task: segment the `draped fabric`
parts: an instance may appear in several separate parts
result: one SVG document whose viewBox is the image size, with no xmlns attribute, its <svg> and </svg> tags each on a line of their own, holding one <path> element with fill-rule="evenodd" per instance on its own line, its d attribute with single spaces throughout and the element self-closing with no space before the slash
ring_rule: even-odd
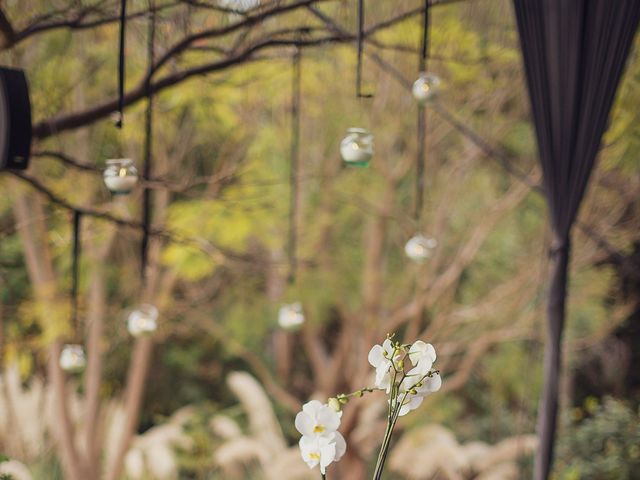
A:
<svg viewBox="0 0 640 480">
<path fill-rule="evenodd" d="M 557 412 L 562 333 L 565 319 L 565 305 L 567 286 L 567 271 L 571 249 L 570 234 L 594 165 L 609 114 L 640 17 L 640 0 L 513 0 L 520 38 L 544 181 L 544 186 L 553 233 L 551 277 L 547 310 L 548 338 L 545 353 L 543 394 L 539 409 L 538 424 L 539 445 L 535 466 L 535 480 L 547 479 L 551 468 Z"/>
</svg>

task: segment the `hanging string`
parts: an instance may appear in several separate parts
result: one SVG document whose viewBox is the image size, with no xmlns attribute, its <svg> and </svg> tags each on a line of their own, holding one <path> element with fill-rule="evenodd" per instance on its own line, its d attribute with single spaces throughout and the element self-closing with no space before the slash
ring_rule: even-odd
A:
<svg viewBox="0 0 640 480">
<path fill-rule="evenodd" d="M 126 0 L 121 0 L 120 21 L 119 56 L 118 81 L 118 116 L 115 124 L 117 128 L 122 128 L 123 122 L 124 97 L 125 79 L 125 38 L 126 16 Z"/>
<path fill-rule="evenodd" d="M 423 15 L 423 27 L 422 31 L 421 52 L 419 62 L 419 72 L 426 72 L 428 59 L 429 47 L 430 19 L 430 11 L 429 13 L 430 0 L 425 0 L 424 4 Z"/>
<path fill-rule="evenodd" d="M 297 45 L 292 60 L 292 87 L 291 110 L 291 136 L 290 159 L 290 179 L 289 232 L 288 252 L 289 262 L 289 274 L 288 279 L 289 283 L 294 283 L 297 269 L 297 222 L 299 207 L 298 203 L 299 181 L 299 155 L 300 133 L 300 109 L 301 87 L 301 49 Z"/>
<path fill-rule="evenodd" d="M 362 79 L 363 59 L 364 37 L 364 0 L 358 0 L 358 20 L 357 43 L 357 58 L 356 81 L 356 98 L 371 98 L 373 94 L 362 94 Z"/>
<path fill-rule="evenodd" d="M 71 318 L 72 328 L 75 333 L 79 335 L 78 308 L 78 295 L 79 273 L 79 264 L 81 245 L 80 238 L 81 216 L 81 212 L 77 210 L 73 210 L 72 243 L 72 273 L 71 296 Z"/>
<path fill-rule="evenodd" d="M 418 229 L 420 228 L 421 218 L 424 203 L 425 169 L 426 145 L 426 108 L 422 105 L 418 105 L 417 128 L 417 147 L 416 170 L 416 195 L 414 217 Z M 421 51 L 419 59 L 419 73 L 426 72 L 429 46 L 429 26 L 430 22 L 429 7 L 429 0 L 425 0 L 424 3 Z"/>
<path fill-rule="evenodd" d="M 142 224 L 143 234 L 141 244 L 141 278 L 143 285 L 145 284 L 148 261 L 148 252 L 152 211 L 151 198 L 152 191 L 148 186 L 148 181 L 151 177 L 152 169 L 153 112 L 153 95 L 151 89 L 151 77 L 149 74 L 145 81 L 145 90 L 147 98 L 147 102 L 145 114 L 145 131 L 144 154 L 142 174 L 145 185 L 143 192 Z M 153 65 L 155 53 L 155 0 L 149 0 L 149 18 L 147 48 L 148 65 L 150 72 Z"/>
</svg>

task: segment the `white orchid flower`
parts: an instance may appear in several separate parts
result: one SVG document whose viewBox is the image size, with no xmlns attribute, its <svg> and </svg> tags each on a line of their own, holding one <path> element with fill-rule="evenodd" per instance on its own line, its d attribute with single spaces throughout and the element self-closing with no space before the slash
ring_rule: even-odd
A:
<svg viewBox="0 0 640 480">
<path fill-rule="evenodd" d="M 312 469 L 319 465 L 321 473 L 324 475 L 326 472 L 326 467 L 334 461 L 336 452 L 336 444 L 332 442 L 329 438 L 323 437 L 314 437 L 302 436 L 299 442 L 300 451 L 303 459 L 307 464 L 310 469 Z"/>
<path fill-rule="evenodd" d="M 319 465 L 321 473 L 325 475 L 327 466 L 336 461 L 339 461 L 346 451 L 346 443 L 340 432 L 333 432 L 330 436 L 320 437 L 311 437 L 303 435 L 299 442 L 300 451 L 303 459 L 311 470 Z"/>
<path fill-rule="evenodd" d="M 409 394 L 404 400 L 398 414 L 399 416 L 403 416 L 419 407 L 422 403 L 424 399 L 424 396 Z"/>
<path fill-rule="evenodd" d="M 438 373 L 434 373 L 429 376 L 425 377 L 423 381 L 421 386 L 416 388 L 418 395 L 425 397 L 431 394 L 440 390 L 442 383 L 442 379 Z"/>
<path fill-rule="evenodd" d="M 442 382 L 440 375 L 436 372 L 428 373 L 430 372 L 424 373 L 419 365 L 407 373 L 400 387 L 400 392 L 407 392 L 413 390 L 419 395 L 426 396 L 439 390 L 441 386 Z"/>
<path fill-rule="evenodd" d="M 409 350 L 408 355 L 411 361 L 412 365 L 419 368 L 422 373 L 425 374 L 429 372 L 437 358 L 435 350 L 433 346 L 422 341 L 418 340 L 412 344 Z"/>
<path fill-rule="evenodd" d="M 304 436 L 312 438 L 319 437 L 329 437 L 336 432 L 340 424 L 342 413 L 337 411 L 327 404 L 323 404 L 315 399 L 303 405 L 303 410 L 296 415 L 295 422 L 296 429 Z"/>
<path fill-rule="evenodd" d="M 426 396 L 437 391 L 441 388 L 442 382 L 440 375 L 434 372 L 430 373 L 433 365 L 436 359 L 436 353 L 433 346 L 422 341 L 416 341 L 409 349 L 408 355 L 414 368 L 407 372 L 399 388 L 399 399 L 402 403 L 399 412 L 399 416 L 403 416 L 420 406 Z"/>
<path fill-rule="evenodd" d="M 376 370 L 375 386 L 380 389 L 387 390 L 390 388 L 390 370 L 392 367 L 392 361 L 399 359 L 399 355 L 394 356 L 394 348 L 392 342 L 387 338 L 382 345 L 374 345 L 368 355 L 368 361 Z"/>
<path fill-rule="evenodd" d="M 403 402 L 399 412 L 399 416 L 403 416 L 420 406 L 426 396 L 437 391 L 441 388 L 442 382 L 440 375 L 437 372 L 430 375 L 422 373 L 419 365 L 408 372 L 400 387 L 400 397 Z"/>
</svg>

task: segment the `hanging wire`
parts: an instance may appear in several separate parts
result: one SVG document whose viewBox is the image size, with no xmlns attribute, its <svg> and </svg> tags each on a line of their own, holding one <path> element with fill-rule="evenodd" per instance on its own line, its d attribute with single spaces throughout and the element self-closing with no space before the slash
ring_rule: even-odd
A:
<svg viewBox="0 0 640 480">
<path fill-rule="evenodd" d="M 299 207 L 298 201 L 299 183 L 299 157 L 300 135 L 300 111 L 301 89 L 301 49 L 297 45 L 292 60 L 292 86 L 291 109 L 291 136 L 290 159 L 290 176 L 289 180 L 290 186 L 289 225 L 288 258 L 289 256 L 289 272 L 288 279 L 289 283 L 294 283 L 297 269 L 297 222 Z"/>
<path fill-rule="evenodd" d="M 419 62 L 419 72 L 426 72 L 429 52 L 430 16 L 429 8 L 430 4 L 430 0 L 425 0 L 424 4 L 423 15 L 423 26 L 422 33 L 421 52 Z"/>
<path fill-rule="evenodd" d="M 121 0 L 120 21 L 119 53 L 118 84 L 118 116 L 115 123 L 117 128 L 122 128 L 123 124 L 124 95 L 125 79 L 125 38 L 126 16 L 126 0 Z"/>
<path fill-rule="evenodd" d="M 362 94 L 362 79 L 363 59 L 364 37 L 364 0 L 358 0 L 358 20 L 357 43 L 357 59 L 356 82 L 356 98 L 371 98 L 373 94 Z"/>
<path fill-rule="evenodd" d="M 71 295 L 71 318 L 72 328 L 76 335 L 79 335 L 78 308 L 78 295 L 79 273 L 79 262 L 81 251 L 80 233 L 81 221 L 81 212 L 74 209 L 73 214 L 72 229 L 73 233 L 72 258 L 72 272 Z"/>
<path fill-rule="evenodd" d="M 426 108 L 422 105 L 418 105 L 417 126 L 417 146 L 416 169 L 416 195 L 414 216 L 418 229 L 420 228 L 421 218 L 424 203 L 425 169 L 426 145 Z M 429 12 L 429 0 L 425 0 L 424 3 L 421 50 L 418 67 L 419 73 L 426 72 L 429 46 L 430 17 Z"/>
<path fill-rule="evenodd" d="M 142 225 L 143 234 L 141 244 L 141 278 L 144 286 L 146 278 L 146 274 L 148 263 L 148 251 L 150 235 L 150 230 L 152 210 L 151 197 L 152 191 L 148 186 L 148 182 L 151 177 L 152 171 L 153 110 L 153 96 L 151 88 L 151 75 L 148 75 L 145 81 L 145 90 L 147 98 L 147 103 L 145 113 L 145 131 L 144 154 L 142 174 L 145 185 L 143 192 Z M 155 24 L 155 0 L 149 0 L 149 17 L 147 47 L 147 53 L 149 69 L 151 71 L 153 65 L 155 53 L 155 37 L 156 33 Z"/>
</svg>

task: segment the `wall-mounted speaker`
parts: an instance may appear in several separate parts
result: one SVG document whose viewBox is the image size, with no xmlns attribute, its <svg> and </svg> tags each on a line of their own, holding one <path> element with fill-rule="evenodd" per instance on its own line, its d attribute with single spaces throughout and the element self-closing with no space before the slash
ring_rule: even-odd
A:
<svg viewBox="0 0 640 480">
<path fill-rule="evenodd" d="M 27 80 L 24 71 L 0 67 L 0 169 L 27 169 L 29 161 L 32 132 L 31 119 L 31 109 L 29 97 Z"/>
</svg>

